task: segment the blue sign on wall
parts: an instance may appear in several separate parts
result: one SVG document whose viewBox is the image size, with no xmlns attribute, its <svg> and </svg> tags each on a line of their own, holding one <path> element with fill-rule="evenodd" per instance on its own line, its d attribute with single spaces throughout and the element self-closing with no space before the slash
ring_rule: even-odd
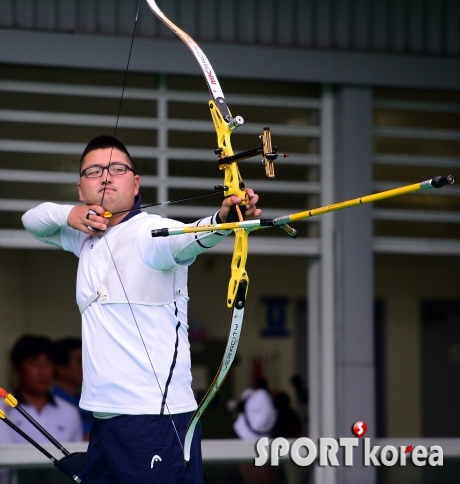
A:
<svg viewBox="0 0 460 484">
<path fill-rule="evenodd" d="M 289 336 L 289 332 L 287 328 L 287 307 L 289 300 L 287 297 L 275 297 L 268 296 L 260 298 L 260 302 L 266 306 L 266 310 L 265 327 L 261 330 L 261 335 L 267 337 L 284 337 Z"/>
</svg>

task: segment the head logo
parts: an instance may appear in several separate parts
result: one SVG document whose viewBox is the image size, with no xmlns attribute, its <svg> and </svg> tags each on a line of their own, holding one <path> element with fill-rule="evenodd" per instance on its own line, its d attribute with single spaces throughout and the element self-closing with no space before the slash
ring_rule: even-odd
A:
<svg viewBox="0 0 460 484">
<path fill-rule="evenodd" d="M 154 463 L 158 461 L 162 461 L 161 457 L 157 455 L 154 455 L 151 461 L 151 468 L 153 468 Z"/>
</svg>

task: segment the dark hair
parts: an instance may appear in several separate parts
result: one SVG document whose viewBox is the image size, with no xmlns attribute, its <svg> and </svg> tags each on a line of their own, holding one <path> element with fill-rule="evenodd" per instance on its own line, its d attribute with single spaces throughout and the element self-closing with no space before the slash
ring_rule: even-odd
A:
<svg viewBox="0 0 460 484">
<path fill-rule="evenodd" d="M 122 152 L 126 154 L 129 159 L 133 169 L 135 168 L 133 161 L 127 149 L 123 143 L 117 139 L 111 136 L 106 135 L 102 135 L 93 139 L 88 143 L 81 156 L 80 161 L 80 173 L 85 156 L 90 152 L 99 149 L 103 149 L 110 148 L 117 149 Z"/>
<path fill-rule="evenodd" d="M 82 349 L 82 343 L 81 339 L 69 337 L 54 342 L 53 347 L 53 360 L 56 365 L 68 366 L 70 358 L 70 353 L 75 349 Z"/>
<path fill-rule="evenodd" d="M 15 344 L 11 353 L 11 359 L 13 366 L 17 368 L 21 366 L 24 361 L 29 358 L 36 358 L 44 353 L 52 360 L 52 343 L 50 339 L 44 336 L 28 335 L 23 335 Z"/>
</svg>

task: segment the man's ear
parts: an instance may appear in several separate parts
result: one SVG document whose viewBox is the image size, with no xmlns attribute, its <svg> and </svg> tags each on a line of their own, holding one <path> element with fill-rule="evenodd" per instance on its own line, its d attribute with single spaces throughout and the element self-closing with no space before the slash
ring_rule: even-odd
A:
<svg viewBox="0 0 460 484">
<path fill-rule="evenodd" d="M 84 202 L 84 199 L 81 191 L 80 182 L 78 182 L 78 187 L 79 197 L 79 201 Z"/>
<path fill-rule="evenodd" d="M 140 186 L 140 179 L 139 175 L 135 175 L 134 179 L 135 187 L 135 195 L 138 195 Z"/>
</svg>

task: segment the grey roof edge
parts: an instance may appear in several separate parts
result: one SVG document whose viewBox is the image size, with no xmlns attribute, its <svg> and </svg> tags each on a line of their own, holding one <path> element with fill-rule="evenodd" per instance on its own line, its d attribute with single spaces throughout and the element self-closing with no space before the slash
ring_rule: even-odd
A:
<svg viewBox="0 0 460 484">
<path fill-rule="evenodd" d="M 351 52 L 311 49 L 237 45 L 210 43 L 200 43 L 202 48 L 219 76 L 225 77 L 342 84 L 362 86 L 403 87 L 433 89 L 460 89 L 460 58 Z M 0 63 L 41 66 L 115 70 L 124 70 L 127 62 L 130 41 L 129 37 L 85 34 L 44 32 L 10 29 L 0 29 L 0 43 L 4 48 L 0 50 Z M 192 55 L 180 40 L 151 39 L 139 38 L 135 40 L 130 69 L 137 72 L 158 72 L 189 75 L 200 75 L 200 70 Z"/>
</svg>

